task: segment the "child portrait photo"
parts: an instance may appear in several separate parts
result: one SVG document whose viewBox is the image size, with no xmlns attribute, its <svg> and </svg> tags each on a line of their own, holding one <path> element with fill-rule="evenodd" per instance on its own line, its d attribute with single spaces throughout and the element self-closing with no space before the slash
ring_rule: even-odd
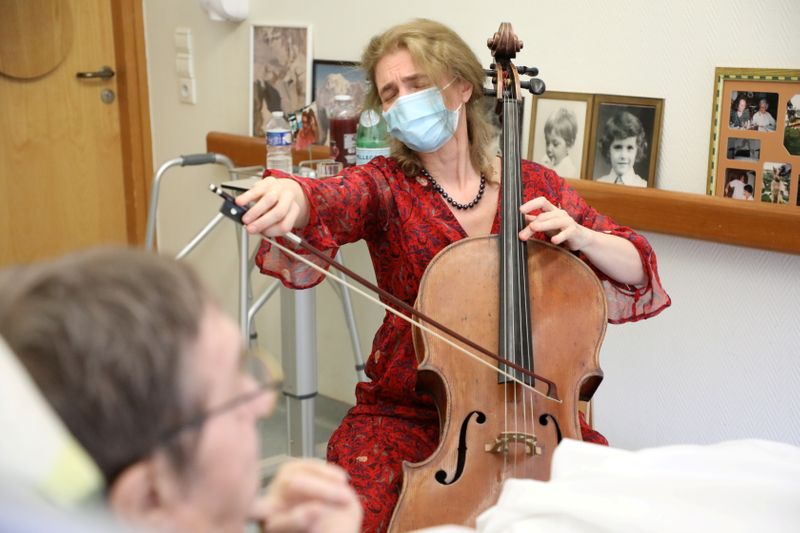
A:
<svg viewBox="0 0 800 533">
<path fill-rule="evenodd" d="M 603 95 L 596 95 L 592 123 L 593 132 L 590 161 L 592 165 L 591 178 L 597 182 L 636 187 L 653 187 L 654 183 L 663 105 L 663 99 L 657 99 Z"/>
<path fill-rule="evenodd" d="M 591 112 L 592 95 L 588 94 L 552 92 L 534 98 L 532 104 L 528 159 L 552 169 L 561 177 L 580 179 L 585 176 L 588 144 L 587 142 Z"/>
</svg>

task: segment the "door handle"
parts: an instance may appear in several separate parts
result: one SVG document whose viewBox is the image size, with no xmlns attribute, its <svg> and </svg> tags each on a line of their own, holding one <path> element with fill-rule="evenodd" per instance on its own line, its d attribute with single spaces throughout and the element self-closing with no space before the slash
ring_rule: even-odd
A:
<svg viewBox="0 0 800 533">
<path fill-rule="evenodd" d="M 109 79 L 115 75 L 115 71 L 111 67 L 107 66 L 103 66 L 100 70 L 96 71 L 91 71 L 77 72 L 75 76 L 79 79 Z"/>
</svg>

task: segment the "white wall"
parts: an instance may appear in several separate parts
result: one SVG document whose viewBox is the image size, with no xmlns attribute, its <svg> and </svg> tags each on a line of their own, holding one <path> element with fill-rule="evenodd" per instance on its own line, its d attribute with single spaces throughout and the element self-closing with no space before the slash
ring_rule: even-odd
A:
<svg viewBox="0 0 800 533">
<path fill-rule="evenodd" d="M 800 5 L 796 0 L 739 1 L 729 0 L 505 2 L 503 7 L 470 1 L 380 3 L 355 0 L 328 2 L 301 0 L 285 3 L 251 0 L 251 18 L 242 24 L 211 22 L 193 0 L 145 1 L 154 151 L 158 164 L 181 153 L 204 152 L 206 131 L 247 133 L 249 23 L 308 23 L 312 25 L 316 59 L 356 60 L 370 36 L 394 24 L 420 15 L 444 21 L 460 33 L 487 64 L 491 59 L 484 43 L 502 21 L 510 21 L 526 46 L 518 56 L 519 64 L 537 65 L 550 90 L 660 97 L 666 99 L 657 182 L 659 188 L 699 193 L 705 190 L 714 67 L 798 68 Z M 794 391 L 800 388 L 800 367 L 794 358 L 800 341 L 798 312 L 800 257 L 648 233 L 659 257 L 662 278 L 675 303 L 657 318 L 632 325 L 610 326 L 600 360 L 607 376 L 595 400 L 596 423 L 615 445 L 630 448 L 680 442 L 709 442 L 746 436 L 770 438 L 800 444 L 800 401 Z M 223 174 L 206 169 L 173 171 L 163 191 L 160 236 L 164 249 L 175 250 L 214 212 L 219 203 L 205 191 L 209 180 L 226 180 Z M 352 400 L 351 348 L 332 289 L 322 286 L 318 313 L 321 392 L 345 400 Z M 235 242 L 227 228 L 204 245 L 192 259 L 232 312 L 235 308 Z M 176 26 L 189 26 L 194 33 L 198 102 L 195 106 L 178 103 L 172 34 Z M 258 327 L 262 343 L 278 352 L 280 333 L 277 300 L 261 312 Z M 357 298 L 355 303 L 365 353 L 381 313 Z M 363 245 L 346 248 L 346 261 L 362 273 L 372 273 Z"/>
</svg>

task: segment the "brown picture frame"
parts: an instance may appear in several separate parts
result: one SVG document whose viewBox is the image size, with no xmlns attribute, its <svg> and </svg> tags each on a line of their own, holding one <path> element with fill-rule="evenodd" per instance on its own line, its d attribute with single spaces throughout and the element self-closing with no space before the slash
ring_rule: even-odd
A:
<svg viewBox="0 0 800 533">
<path fill-rule="evenodd" d="M 612 183 L 619 182 L 623 185 L 642 187 L 654 187 L 662 124 L 664 100 L 660 98 L 600 94 L 594 96 L 592 119 L 592 133 L 589 144 L 588 168 L 586 178 L 594 181 Z M 636 151 L 633 161 L 625 164 L 633 166 L 633 175 L 627 173 L 621 176 L 614 176 L 615 167 L 611 163 L 609 157 L 603 152 L 609 152 L 613 143 L 613 132 L 625 131 L 631 134 L 628 138 L 633 137 Z"/>
<path fill-rule="evenodd" d="M 734 199 L 796 207 L 800 206 L 800 92 L 800 70 L 719 67 L 715 69 L 706 194 Z"/>
<path fill-rule="evenodd" d="M 527 158 L 557 171 L 561 177 L 581 179 L 587 175 L 589 144 L 594 95 L 586 93 L 549 91 L 541 95 L 533 97 L 531 103 L 528 150 Z M 551 132 L 562 130 L 567 143 L 572 142 L 568 148 L 568 152 L 556 165 L 547 154 L 545 127 Z"/>
</svg>

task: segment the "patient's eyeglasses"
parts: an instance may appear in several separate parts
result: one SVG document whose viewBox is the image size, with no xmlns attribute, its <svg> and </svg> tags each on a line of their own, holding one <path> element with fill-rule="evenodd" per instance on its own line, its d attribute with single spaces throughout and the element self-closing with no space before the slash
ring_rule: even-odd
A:
<svg viewBox="0 0 800 533">
<path fill-rule="evenodd" d="M 254 400 L 267 392 L 281 390 L 282 386 L 282 374 L 279 363 L 270 355 L 265 352 L 256 350 L 248 350 L 243 353 L 240 360 L 240 371 L 243 377 L 247 378 L 252 382 L 251 389 L 197 415 L 164 432 L 159 440 L 163 442 L 167 442 L 182 432 L 200 427 L 211 418 L 235 409 Z"/>
<path fill-rule="evenodd" d="M 107 486 L 111 486 L 120 473 L 140 458 L 150 453 L 156 447 L 169 444 L 172 439 L 189 430 L 195 430 L 201 428 L 205 422 L 214 417 L 231 411 L 256 399 L 265 393 L 282 389 L 282 374 L 279 363 L 267 353 L 258 351 L 245 351 L 240 358 L 240 370 L 241 378 L 248 382 L 246 391 L 163 432 L 150 447 L 150 451 L 136 454 L 128 462 L 122 462 L 112 471 L 107 474 Z"/>
</svg>

